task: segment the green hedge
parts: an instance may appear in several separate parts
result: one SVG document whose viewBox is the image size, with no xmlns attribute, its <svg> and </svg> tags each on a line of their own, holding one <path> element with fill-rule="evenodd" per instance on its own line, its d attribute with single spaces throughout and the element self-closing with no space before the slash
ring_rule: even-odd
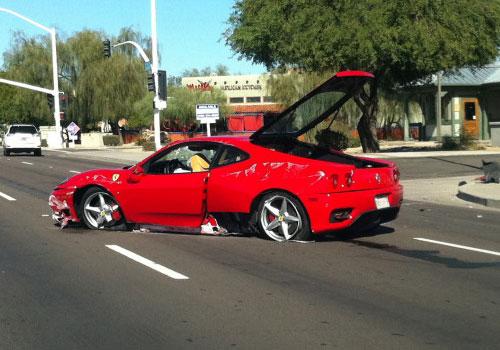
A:
<svg viewBox="0 0 500 350">
<path fill-rule="evenodd" d="M 103 138 L 103 144 L 106 146 L 118 146 L 121 144 L 121 140 L 120 136 L 116 135 L 104 135 Z"/>
</svg>

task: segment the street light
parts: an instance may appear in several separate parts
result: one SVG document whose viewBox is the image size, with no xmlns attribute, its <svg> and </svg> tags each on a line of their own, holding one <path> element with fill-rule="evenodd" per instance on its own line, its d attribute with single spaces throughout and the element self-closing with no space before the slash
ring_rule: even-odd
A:
<svg viewBox="0 0 500 350">
<path fill-rule="evenodd" d="M 155 145 L 156 150 L 161 149 L 160 132 L 160 111 L 167 107 L 167 101 L 161 97 L 166 96 L 166 71 L 158 71 L 158 47 L 156 23 L 156 0 L 151 0 L 151 29 L 152 51 L 152 60 L 150 60 L 139 44 L 133 41 L 127 41 L 113 45 L 115 47 L 127 44 L 133 45 L 139 52 L 145 63 L 146 70 L 148 71 L 148 91 L 154 91 L 155 95 L 154 100 L 154 118 L 153 122 Z"/>
<path fill-rule="evenodd" d="M 53 70 L 53 90 L 50 90 L 34 86 L 5 79 L 0 79 L 0 82 L 32 90 L 51 94 L 54 98 L 54 115 L 57 139 L 58 140 L 55 148 L 61 148 L 62 146 L 60 118 L 60 107 L 59 96 L 58 75 L 57 61 L 56 38 L 56 33 L 55 28 L 49 28 L 26 17 L 14 11 L 4 8 L 0 8 L 0 12 L 8 13 L 25 21 L 51 34 L 51 39 L 52 62 Z"/>
<path fill-rule="evenodd" d="M 154 134 L 156 150 L 161 149 L 160 134 L 160 112 L 159 105 L 160 103 L 158 87 L 158 48 L 157 35 L 156 4 L 156 0 L 151 0 L 151 28 L 152 50 L 152 72 L 154 75 L 156 89 L 155 94 L 154 103 Z"/>
</svg>

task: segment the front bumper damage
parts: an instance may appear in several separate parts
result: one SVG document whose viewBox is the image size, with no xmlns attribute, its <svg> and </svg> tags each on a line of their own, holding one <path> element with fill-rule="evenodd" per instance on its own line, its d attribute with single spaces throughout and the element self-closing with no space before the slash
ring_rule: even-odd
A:
<svg viewBox="0 0 500 350">
<path fill-rule="evenodd" d="M 74 203 L 73 198 L 74 190 L 72 189 L 70 190 L 56 190 L 51 194 L 49 198 L 48 203 L 51 208 L 53 213 L 52 216 L 54 223 L 60 225 L 61 230 L 71 222 L 78 222 L 80 221 L 74 207 Z"/>
</svg>

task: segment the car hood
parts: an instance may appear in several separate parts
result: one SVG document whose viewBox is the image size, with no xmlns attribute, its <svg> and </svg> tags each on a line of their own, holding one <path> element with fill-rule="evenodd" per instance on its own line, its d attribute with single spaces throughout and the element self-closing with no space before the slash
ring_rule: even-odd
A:
<svg viewBox="0 0 500 350">
<path fill-rule="evenodd" d="M 90 184 L 99 184 L 103 185 L 116 184 L 121 184 L 123 180 L 127 179 L 130 172 L 130 169 L 97 169 L 88 171 L 75 175 L 70 178 L 64 183 L 57 187 L 79 187 L 84 186 Z"/>
<path fill-rule="evenodd" d="M 271 123 L 262 127 L 251 136 L 251 140 L 274 138 L 279 137 L 296 138 L 305 133 L 340 109 L 344 103 L 345 103 L 363 88 L 367 82 L 371 81 L 374 77 L 371 73 L 360 71 L 344 71 L 338 73 L 310 92 L 284 111 Z"/>
</svg>

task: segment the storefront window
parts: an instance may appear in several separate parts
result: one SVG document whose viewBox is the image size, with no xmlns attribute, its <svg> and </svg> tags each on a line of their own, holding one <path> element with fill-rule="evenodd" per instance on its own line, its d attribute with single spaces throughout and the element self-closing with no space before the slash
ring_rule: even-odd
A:
<svg viewBox="0 0 500 350">
<path fill-rule="evenodd" d="M 260 103 L 261 101 L 261 97 L 259 96 L 255 96 L 257 97 L 247 97 L 246 100 L 247 103 Z"/>
<path fill-rule="evenodd" d="M 229 99 L 229 103 L 242 103 L 244 102 L 244 98 L 242 97 L 232 97 Z"/>
</svg>

